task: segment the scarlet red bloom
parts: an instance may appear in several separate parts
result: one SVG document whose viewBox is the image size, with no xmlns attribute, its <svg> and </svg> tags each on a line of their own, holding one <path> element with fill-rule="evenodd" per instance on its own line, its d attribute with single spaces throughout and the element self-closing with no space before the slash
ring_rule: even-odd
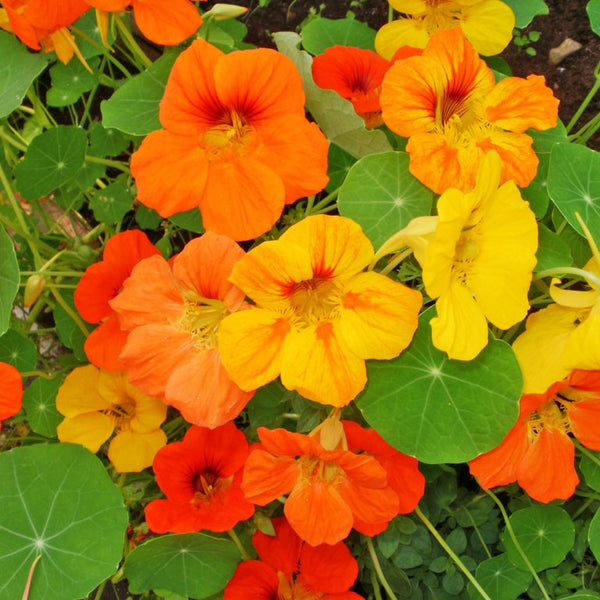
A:
<svg viewBox="0 0 600 600">
<path fill-rule="evenodd" d="M 289 525 L 285 518 L 277 518 L 272 521 L 276 533 L 273 537 L 258 531 L 253 535 L 253 542 L 261 561 L 247 561 L 240 564 L 224 592 L 224 600 L 338 600 L 361 600 L 361 596 L 348 590 L 353 584 L 358 574 L 358 565 L 342 541 L 332 546 L 328 545 L 311 546 L 303 542 Z"/>
<path fill-rule="evenodd" d="M 498 447 L 470 462 L 471 473 L 477 477 L 482 487 L 487 488 L 503 485 L 517 481 L 531 497 L 541 502 L 549 502 L 555 499 L 566 499 L 572 495 L 579 481 L 574 464 L 574 446 L 569 435 L 573 435 L 584 445 L 594 450 L 600 450 L 600 371 L 574 370 L 568 378 L 551 386 L 544 394 L 529 394 L 522 397 L 520 415 L 518 421 Z"/>
<path fill-rule="evenodd" d="M 170 444 L 161 449 L 154 459 L 153 466 L 157 483 L 168 499 L 154 500 L 146 506 L 145 513 L 148 526 L 152 531 L 159 533 L 171 532 L 178 533 L 192 532 L 207 529 L 213 531 L 225 531 L 235 526 L 238 522 L 252 517 L 254 506 L 245 499 L 240 487 L 242 469 L 248 454 L 248 444 L 244 435 L 230 422 L 214 430 L 193 426 L 185 435 L 183 441 Z"/>
<path fill-rule="evenodd" d="M 320 87 L 326 89 L 332 89 L 344 98 L 350 100 L 357 114 L 365 120 L 365 125 L 370 128 L 377 127 L 383 123 L 379 98 L 381 84 L 386 73 L 392 63 L 381 57 L 373 51 L 359 48 L 340 46 L 334 46 L 326 49 L 323 54 L 315 57 L 312 64 L 312 73 L 316 84 Z"/>
<path fill-rule="evenodd" d="M 159 250 L 151 243 L 143 232 L 135 230 L 121 232 L 109 239 L 104 248 L 103 259 L 88 268 L 78 284 L 74 294 L 75 305 L 82 318 L 88 322 L 101 324 L 86 339 L 84 349 L 90 362 L 101 369 L 114 372 L 124 369 L 118 357 L 126 342 L 127 332 L 121 330 L 116 313 L 108 303 L 117 296 L 125 280 L 129 277 L 134 266 L 141 260 L 147 257 L 160 254 Z"/>
<path fill-rule="evenodd" d="M 17 414 L 21 409 L 23 390 L 21 374 L 18 370 L 8 363 L 0 362 L 0 421 L 1 421 Z"/>
</svg>

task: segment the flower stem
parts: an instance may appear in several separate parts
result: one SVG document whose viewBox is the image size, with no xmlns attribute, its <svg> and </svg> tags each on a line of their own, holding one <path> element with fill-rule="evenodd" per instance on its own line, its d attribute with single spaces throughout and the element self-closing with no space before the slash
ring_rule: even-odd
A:
<svg viewBox="0 0 600 600">
<path fill-rule="evenodd" d="M 385 577 L 380 564 L 371 538 L 367 536 L 363 536 L 366 540 L 367 547 L 376 573 L 380 583 L 387 593 L 390 599 L 391 600 L 397 600 L 397 599 Z"/>
<path fill-rule="evenodd" d="M 115 21 L 121 35 L 126 44 L 136 57 L 137 56 L 141 62 L 146 68 L 152 65 L 152 61 L 148 57 L 143 51 L 134 38 L 129 29 L 122 20 L 120 15 L 116 14 L 114 15 Z"/>
<path fill-rule="evenodd" d="M 241 541 L 235 532 L 233 528 L 227 531 L 229 536 L 239 550 L 243 560 L 251 560 L 251 556 L 249 554 L 246 550 Z"/>
</svg>

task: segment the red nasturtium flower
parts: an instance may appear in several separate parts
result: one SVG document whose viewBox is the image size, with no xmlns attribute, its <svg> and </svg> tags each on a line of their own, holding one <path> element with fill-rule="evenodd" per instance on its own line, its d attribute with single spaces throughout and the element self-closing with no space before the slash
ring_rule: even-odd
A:
<svg viewBox="0 0 600 600">
<path fill-rule="evenodd" d="M 334 545 L 309 546 L 293 530 L 284 517 L 271 520 L 276 534 L 271 536 L 258 531 L 253 536 L 253 544 L 261 560 L 246 561 L 239 564 L 233 577 L 224 590 L 224 600 L 362 600 L 361 596 L 348 590 L 354 583 L 358 574 L 358 564 L 342 541 Z"/>
<path fill-rule="evenodd" d="M 229 238 L 209 232 L 189 242 L 182 252 L 169 262 L 159 255 L 144 259 L 136 265 L 119 295 L 109 303 L 118 315 L 121 327 L 129 332 L 126 343 L 120 358 L 131 381 L 149 394 L 164 397 L 166 402 L 180 410 L 185 419 L 194 424 L 214 428 L 236 417 L 253 395 L 253 391 L 243 391 L 232 381 L 223 367 L 216 343 L 216 337 L 221 321 L 226 315 L 246 307 L 243 292 L 228 281 L 234 264 L 244 256 L 243 250 Z"/>
<path fill-rule="evenodd" d="M 341 406 L 348 404 L 363 388 L 366 382 L 365 359 L 392 359 L 408 346 L 417 327 L 417 316 L 423 300 L 420 293 L 373 271 L 362 272 L 374 257 L 373 245 L 354 221 L 343 217 L 319 215 L 304 219 L 291 227 L 277 240 L 265 242 L 250 251 L 234 268 L 230 280 L 257 304 L 248 310 L 225 317 L 219 332 L 219 347 L 225 367 L 235 382 L 243 389 L 255 389 L 280 376 L 284 386 L 320 403 Z"/>
<path fill-rule="evenodd" d="M 519 420 L 498 447 L 470 461 L 470 472 L 478 478 L 480 485 L 485 488 L 508 484 L 516 481 L 533 499 L 546 503 L 556 499 L 565 499 L 571 496 L 579 482 L 574 463 L 574 446 L 569 434 L 573 435 L 582 445 L 600 451 L 600 371 L 574 370 L 567 378 L 553 385 L 543 394 L 530 394 L 522 396 Z"/>
<path fill-rule="evenodd" d="M 238 240 L 252 239 L 269 230 L 280 216 L 285 204 L 292 203 L 303 196 L 320 191 L 327 183 L 327 141 L 316 125 L 306 121 L 304 110 L 305 98 L 299 73 L 288 58 L 270 49 L 243 50 L 226 54 L 199 38 L 177 58 L 167 83 L 159 114 L 164 129 L 150 133 L 132 157 L 131 168 L 138 187 L 139 201 L 166 216 L 200 207 L 205 228 Z"/>
<path fill-rule="evenodd" d="M 74 53 L 81 57 L 72 34 L 67 30 L 69 26 L 88 10 L 89 6 L 85 0 L 3 0 L 3 7 L 5 18 L 0 13 L 0 25 L 16 34 L 19 39 L 29 47 L 36 50 L 42 49 L 46 52 L 55 51 L 59 59 L 65 64 L 71 59 Z"/>
<path fill-rule="evenodd" d="M 213 531 L 225 531 L 232 528 L 240 521 L 251 518 L 255 506 L 245 499 L 240 487 L 242 469 L 248 454 L 248 444 L 243 433 L 230 422 L 213 430 L 201 427 L 193 426 L 186 432 L 183 441 L 171 443 L 158 452 L 153 463 L 157 483 L 168 499 L 153 500 L 145 508 L 146 521 L 151 530 L 158 533 L 184 533 L 207 529 Z"/>
<path fill-rule="evenodd" d="M 195 33 L 202 23 L 202 18 L 193 3 L 189 0 L 86 0 L 87 4 L 103 12 L 112 12 L 123 11 L 130 5 L 134 14 L 135 22 L 144 36 L 153 42 L 164 45 L 174 45 L 183 41 Z"/>
<path fill-rule="evenodd" d="M 334 46 L 326 49 L 324 53 L 315 57 L 312 64 L 312 72 L 315 83 L 323 89 L 332 89 L 344 98 L 350 100 L 357 114 L 364 119 L 366 127 L 371 128 L 377 127 L 383 123 L 379 98 L 383 79 L 391 63 L 370 50 L 352 47 L 340 46 Z"/>
<path fill-rule="evenodd" d="M 529 128 L 544 130 L 554 126 L 557 119 L 558 102 L 542 76 L 531 75 L 526 78 L 508 77 L 496 83 L 492 72 L 470 43 L 465 40 L 459 28 L 436 32 L 430 39 L 421 56 L 415 56 L 396 61 L 384 77 L 380 99 L 385 123 L 394 132 L 409 139 L 406 149 L 410 156 L 409 168 L 413 176 L 439 194 L 452 187 L 465 191 L 473 189 L 483 155 L 495 149 L 502 161 L 501 184 L 512 178 L 519 187 L 526 187 L 536 175 L 538 160 L 532 148 L 532 138 L 524 132 Z"/>
<path fill-rule="evenodd" d="M 21 410 L 23 391 L 22 378 L 20 372 L 14 367 L 8 363 L 0 362 L 0 422 L 17 414 Z"/>
<path fill-rule="evenodd" d="M 125 344 L 128 332 L 121 330 L 116 313 L 109 305 L 109 301 L 116 297 L 125 281 L 129 276 L 133 268 L 141 259 L 160 254 L 159 250 L 151 243 L 143 232 L 135 230 L 120 232 L 108 240 L 105 246 L 102 260 L 88 267 L 77 286 L 74 295 L 75 306 L 84 320 L 90 323 L 99 323 L 99 326 L 87 337 L 84 348 L 90 363 L 106 371 L 122 371 L 123 366 L 119 359 L 119 355 Z"/>
<path fill-rule="evenodd" d="M 399 513 L 399 497 L 389 484 L 386 469 L 372 456 L 349 451 L 343 428 L 337 415 L 327 419 L 308 435 L 290 432 L 283 429 L 268 430 L 259 426 L 258 433 L 261 444 L 254 446 L 246 462 L 242 485 L 247 500 L 259 505 L 265 505 L 283 495 L 290 494 L 284 506 L 284 513 L 291 526 L 302 539 L 311 545 L 334 544 L 346 538 L 353 527 L 370 526 L 388 522 Z"/>
</svg>

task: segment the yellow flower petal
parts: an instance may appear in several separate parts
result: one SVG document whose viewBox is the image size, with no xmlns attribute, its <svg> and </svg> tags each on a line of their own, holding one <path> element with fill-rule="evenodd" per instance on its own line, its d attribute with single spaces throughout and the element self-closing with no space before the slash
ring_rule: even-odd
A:
<svg viewBox="0 0 600 600">
<path fill-rule="evenodd" d="M 378 30 L 375 39 L 375 48 L 378 54 L 387 60 L 391 60 L 397 49 L 403 46 L 409 46 L 417 48 L 424 48 L 427 43 L 429 36 L 425 28 L 422 20 L 404 18 L 387 23 Z"/>
<path fill-rule="evenodd" d="M 460 26 L 465 36 L 481 55 L 489 56 L 500 54 L 512 39 L 512 34 L 515 23 L 515 17 L 511 8 L 499 0 L 486 0 L 481 2 L 474 3 L 470 6 L 465 6 L 462 11 L 460 21 Z"/>
<path fill-rule="evenodd" d="M 149 396 L 125 380 L 125 387 L 127 395 L 135 402 L 135 412 L 128 425 L 134 433 L 147 434 L 159 428 L 166 418 L 167 408 L 166 404 L 160 399 Z"/>
<path fill-rule="evenodd" d="M 166 445 L 167 441 L 167 436 L 160 428 L 154 431 L 146 434 L 141 434 L 128 431 L 122 431 L 114 437 L 109 446 L 108 453 L 108 457 L 117 472 L 121 473 L 132 472 L 139 472 L 151 465 L 155 456 L 159 449 Z"/>
<path fill-rule="evenodd" d="M 562 358 L 564 365 L 569 369 L 579 369 L 596 370 L 600 369 L 600 314 L 594 314 L 587 317 L 571 334 L 567 340 Z"/>
<path fill-rule="evenodd" d="M 426 0 L 388 0 L 389 4 L 397 11 L 401 13 L 407 14 L 416 15 L 426 12 L 428 4 Z"/>
<path fill-rule="evenodd" d="M 88 413 L 93 411 L 104 410 L 110 407 L 111 402 L 98 393 L 98 382 L 101 371 L 92 365 L 83 367 L 79 367 L 73 370 L 66 378 L 64 382 L 59 389 L 56 399 L 56 407 L 59 412 L 67 417 L 75 417 L 81 414 Z"/>
<path fill-rule="evenodd" d="M 114 427 L 113 420 L 105 414 L 98 412 L 91 412 L 64 419 L 58 426 L 57 431 L 58 439 L 62 442 L 68 442 L 80 444 L 84 446 L 89 450 L 94 453 L 98 451 L 103 443 L 109 438 L 113 431 Z"/>
</svg>

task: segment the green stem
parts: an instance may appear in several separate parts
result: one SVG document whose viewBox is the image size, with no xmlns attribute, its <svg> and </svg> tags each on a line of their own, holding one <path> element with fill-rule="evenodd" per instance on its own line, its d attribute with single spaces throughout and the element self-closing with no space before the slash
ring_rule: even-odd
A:
<svg viewBox="0 0 600 600">
<path fill-rule="evenodd" d="M 106 580 L 101 583 L 99 587 L 97 588 L 96 593 L 94 596 L 94 600 L 101 600 L 103 594 L 108 581 L 109 580 Z"/>
<path fill-rule="evenodd" d="M 600 128 L 600 112 L 582 126 L 577 132 L 569 136 L 569 140 L 578 143 L 583 144 L 588 141 L 591 136 Z"/>
<path fill-rule="evenodd" d="M 456 565 L 464 574 L 483 598 L 486 600 L 492 600 L 479 583 L 456 554 L 450 547 L 426 516 L 423 513 L 419 507 L 417 506 L 414 513 L 420 518 L 430 532 L 450 557 Z"/>
<path fill-rule="evenodd" d="M 383 600 L 379 586 L 379 583 L 375 571 L 371 571 L 371 583 L 373 587 L 375 598 L 375 600 Z"/>
<path fill-rule="evenodd" d="M 581 116 L 585 111 L 587 107 L 595 95 L 600 89 L 600 78 L 597 78 L 593 86 L 569 122 L 566 127 L 566 132 L 569 133 L 572 128 L 577 122 Z"/>
<path fill-rule="evenodd" d="M 574 522 L 575 522 L 577 518 L 587 510 L 589 506 L 593 503 L 595 499 L 593 498 L 587 498 L 582 504 L 573 514 L 571 517 L 573 521 Z"/>
<path fill-rule="evenodd" d="M 376 573 L 380 583 L 385 590 L 391 600 L 397 600 L 397 599 L 382 570 L 371 538 L 367 536 L 363 536 L 366 540 L 368 550 Z"/>
<path fill-rule="evenodd" d="M 4 127 L 0 127 L 0 138 L 19 150 L 23 152 L 27 151 L 27 145 L 21 143 L 16 140 L 11 136 L 5 132 Z"/>
<path fill-rule="evenodd" d="M 528 569 L 532 575 L 543 595 L 546 600 L 551 600 L 551 599 L 526 554 L 518 541 L 511 524 L 510 524 L 508 515 L 502 503 L 494 493 L 490 490 L 484 489 L 484 492 L 492 498 L 498 507 L 503 517 L 507 531 L 516 548 Z"/>
<path fill-rule="evenodd" d="M 577 439 L 573 438 L 572 440 L 577 449 L 590 460 L 600 467 L 600 458 L 599 458 L 579 442 Z"/>
<path fill-rule="evenodd" d="M 69 305 L 62 296 L 55 286 L 55 284 L 47 281 L 46 287 L 49 289 L 56 300 L 63 309 L 75 323 L 82 332 L 86 337 L 89 335 L 89 331 L 79 316 Z"/>
<path fill-rule="evenodd" d="M 328 206 L 337 198 L 340 188 L 338 188 L 333 191 L 311 208 L 310 213 L 306 212 L 306 214 L 316 214 L 323 209 Z"/>
<path fill-rule="evenodd" d="M 541 279 L 550 276 L 555 276 L 559 277 L 562 275 L 574 275 L 582 278 L 597 287 L 600 287 L 600 278 L 588 271 L 574 267 L 561 267 L 557 268 L 546 269 L 535 274 L 535 279 Z"/>
<path fill-rule="evenodd" d="M 71 25 L 69 28 L 71 32 L 80 37 L 102 53 L 104 57 L 118 69 L 124 75 L 129 79 L 133 76 L 124 65 L 113 56 L 112 57 L 111 51 L 88 36 L 85 33 Z"/>
<path fill-rule="evenodd" d="M 408 249 L 398 254 L 393 258 L 389 262 L 380 272 L 382 275 L 386 275 L 398 266 L 402 261 L 413 253 L 413 249 L 409 248 Z M 368 269 L 371 270 L 371 268 Z"/>
<path fill-rule="evenodd" d="M 314 204 L 315 199 L 315 195 L 311 195 L 308 199 L 307 204 L 305 211 L 305 216 L 306 216 L 310 215 Z"/>
<path fill-rule="evenodd" d="M 124 165 L 120 162 L 115 160 L 108 159 L 92 156 L 86 156 L 85 159 L 87 162 L 104 165 L 110 167 L 120 170 L 125 173 L 129 174 L 130 172 L 128 167 Z"/>
<path fill-rule="evenodd" d="M 122 20 L 121 16 L 117 13 L 114 14 L 115 21 L 123 40 L 134 55 L 138 57 L 142 64 L 147 68 L 152 65 L 152 62 L 138 44 L 128 28 Z"/>
<path fill-rule="evenodd" d="M 243 560 L 251 560 L 251 556 L 249 554 L 246 550 L 241 541 L 235 532 L 233 528 L 226 531 L 240 552 Z"/>
<path fill-rule="evenodd" d="M 480 542 L 488 557 L 488 558 L 492 558 L 492 555 L 488 548 L 486 543 L 471 513 L 465 506 L 464 509 L 473 525 L 474 530 Z"/>
</svg>

